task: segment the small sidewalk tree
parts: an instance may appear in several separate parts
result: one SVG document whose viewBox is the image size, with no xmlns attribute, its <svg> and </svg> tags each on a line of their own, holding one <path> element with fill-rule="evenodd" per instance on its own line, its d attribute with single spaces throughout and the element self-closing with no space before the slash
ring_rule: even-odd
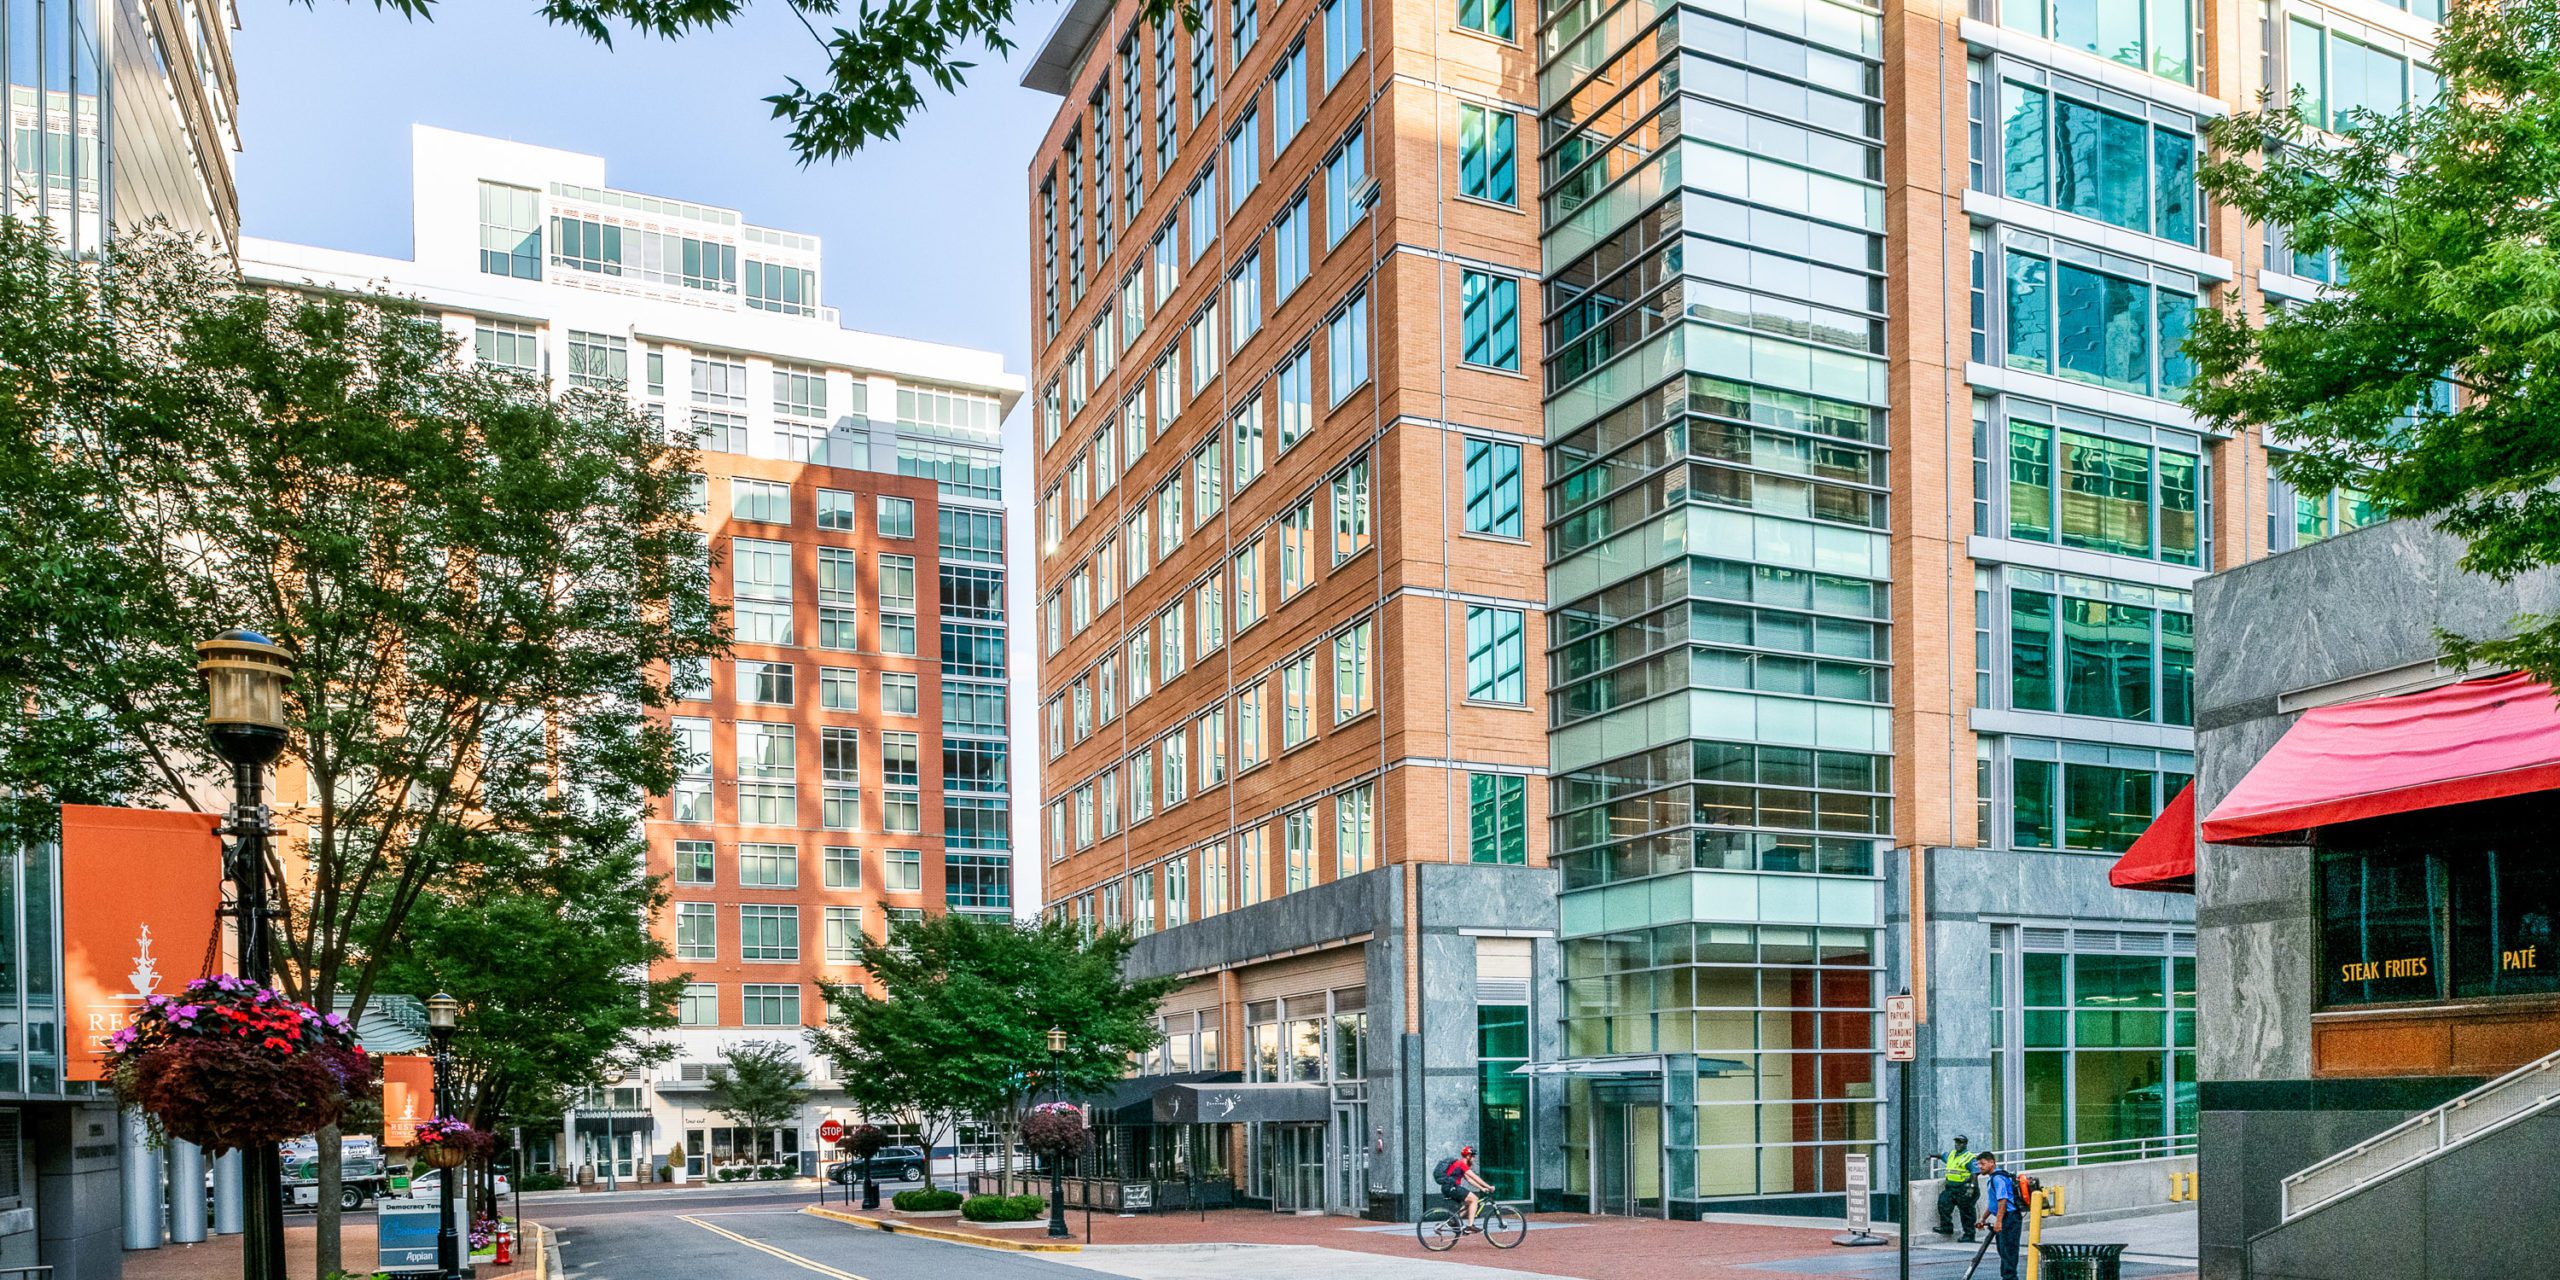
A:
<svg viewBox="0 0 2560 1280">
<path fill-rule="evenodd" d="M 1025 1080 L 1067 1096 L 1097 1092 L 1125 1074 L 1130 1057 L 1156 1044 L 1155 1010 L 1176 979 L 1125 980 L 1122 972 L 1130 945 L 1127 934 L 1112 930 L 1089 938 L 1067 921 L 1024 923 L 951 914 L 898 927 L 889 939 L 863 943 L 864 985 L 819 984 L 830 1011 L 827 1023 L 807 1034 L 865 1113 L 953 1122 L 966 1117 L 1009 1117 L 1023 1102 Z M 1053 1065 L 1046 1040 L 1052 1026 L 1065 1033 L 1066 1048 Z M 930 1140 L 927 1136 L 927 1183 L 931 1183 Z"/>
<path fill-rule="evenodd" d="M 707 1102 L 711 1108 L 750 1132 L 752 1144 L 768 1132 L 796 1119 L 810 1097 L 805 1070 L 797 1050 L 787 1042 L 764 1040 L 742 1042 L 723 1049 L 721 1061 L 711 1066 L 708 1073 Z M 754 1163 L 763 1165 L 759 1148 Z"/>
</svg>

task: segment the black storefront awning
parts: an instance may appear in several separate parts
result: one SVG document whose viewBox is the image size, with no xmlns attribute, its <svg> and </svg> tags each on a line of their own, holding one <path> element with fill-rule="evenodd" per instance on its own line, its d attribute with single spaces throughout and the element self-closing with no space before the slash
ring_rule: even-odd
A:
<svg viewBox="0 0 2560 1280">
<path fill-rule="evenodd" d="M 1241 1072 L 1194 1072 L 1128 1077 L 1116 1082 L 1108 1092 L 1082 1099 L 1097 1124 L 1145 1125 L 1155 1122 L 1153 1103 L 1155 1095 L 1170 1085 L 1239 1082 L 1242 1078 Z"/>
<path fill-rule="evenodd" d="M 618 1113 L 609 1117 L 603 1114 L 579 1114 L 575 1119 L 575 1127 L 578 1132 L 629 1134 L 647 1133 L 653 1130 L 653 1116 L 647 1113 Z"/>
<path fill-rule="evenodd" d="M 1164 1086 L 1153 1095 L 1153 1118 L 1157 1123 L 1190 1124 L 1323 1122 L 1331 1118 L 1332 1092 L 1328 1085 L 1314 1084 L 1175 1083 Z"/>
</svg>

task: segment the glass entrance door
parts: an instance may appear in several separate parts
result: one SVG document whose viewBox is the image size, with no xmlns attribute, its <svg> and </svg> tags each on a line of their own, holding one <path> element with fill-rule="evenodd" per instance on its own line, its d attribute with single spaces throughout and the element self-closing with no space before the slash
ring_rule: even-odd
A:
<svg viewBox="0 0 2560 1280">
<path fill-rule="evenodd" d="M 1621 1216 L 1663 1216 L 1662 1178 L 1661 1109 L 1659 1103 L 1618 1101 L 1603 1098 L 1594 1107 L 1592 1146 L 1594 1169 L 1591 1213 Z"/>
<path fill-rule="evenodd" d="M 1266 1126 L 1263 1177 L 1275 1213 L 1325 1212 L 1326 1208 L 1326 1125 L 1307 1123 L 1274 1124 Z"/>
<path fill-rule="evenodd" d="M 1333 1177 L 1327 1207 L 1330 1213 L 1356 1216 L 1366 1212 L 1368 1197 L 1367 1182 L 1369 1147 L 1364 1129 L 1364 1106 L 1336 1104 L 1333 1115 L 1331 1148 Z"/>
</svg>

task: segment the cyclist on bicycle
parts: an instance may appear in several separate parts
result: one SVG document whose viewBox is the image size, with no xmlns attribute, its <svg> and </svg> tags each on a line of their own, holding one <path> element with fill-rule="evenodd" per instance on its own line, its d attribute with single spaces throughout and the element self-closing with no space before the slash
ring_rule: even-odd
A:
<svg viewBox="0 0 2560 1280">
<path fill-rule="evenodd" d="M 1459 1207 L 1462 1230 L 1475 1230 L 1480 1203 L 1478 1192 L 1492 1192 L 1492 1186 L 1476 1172 L 1475 1163 L 1476 1152 L 1472 1145 L 1464 1145 L 1458 1155 L 1445 1162 L 1434 1174 L 1445 1199 Z"/>
</svg>

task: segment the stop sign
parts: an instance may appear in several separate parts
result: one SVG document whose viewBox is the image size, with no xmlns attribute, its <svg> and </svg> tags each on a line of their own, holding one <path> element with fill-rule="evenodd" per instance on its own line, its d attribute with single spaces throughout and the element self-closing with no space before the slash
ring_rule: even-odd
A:
<svg viewBox="0 0 2560 1280">
<path fill-rule="evenodd" d="M 824 1121 L 819 1128 L 819 1136 L 825 1143 L 833 1144 L 839 1141 L 844 1133 L 844 1127 L 839 1120 L 831 1118 Z"/>
</svg>

